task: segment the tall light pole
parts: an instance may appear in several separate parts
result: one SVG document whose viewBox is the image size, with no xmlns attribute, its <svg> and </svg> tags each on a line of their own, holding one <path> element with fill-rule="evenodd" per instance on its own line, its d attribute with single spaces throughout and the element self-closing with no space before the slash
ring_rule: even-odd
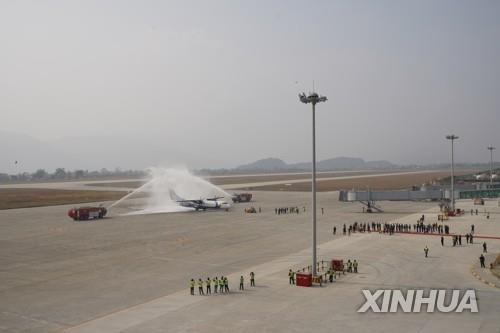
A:
<svg viewBox="0 0 500 333">
<path fill-rule="evenodd" d="M 458 139 L 459 137 L 453 134 L 446 136 L 446 139 L 451 140 L 451 199 L 451 206 L 453 213 L 455 210 L 455 203 L 454 184 L 454 140 Z"/>
<path fill-rule="evenodd" d="M 317 263 L 316 252 L 317 248 L 316 243 L 316 164 L 315 141 L 315 105 L 320 102 L 324 102 L 328 99 L 324 96 L 320 96 L 314 92 L 306 96 L 305 93 L 299 94 L 300 101 L 306 104 L 311 102 L 312 106 L 312 244 L 312 255 L 313 259 L 312 270 L 313 275 L 317 275 Z"/>
<path fill-rule="evenodd" d="M 492 185 L 493 181 L 493 150 L 497 149 L 496 148 L 492 146 L 488 146 L 487 149 L 490 150 L 490 185 Z"/>
</svg>

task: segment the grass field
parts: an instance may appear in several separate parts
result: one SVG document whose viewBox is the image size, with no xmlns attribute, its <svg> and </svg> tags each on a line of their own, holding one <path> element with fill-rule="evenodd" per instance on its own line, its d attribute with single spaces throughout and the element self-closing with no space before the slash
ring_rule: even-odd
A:
<svg viewBox="0 0 500 333">
<path fill-rule="evenodd" d="M 113 191 L 101 191 L 79 190 L 66 190 L 44 189 L 18 188 L 9 188 L 5 189 L 0 189 L 0 210 L 8 209 L 58 205 L 78 203 L 92 202 L 116 200 L 124 196 L 125 192 Z"/>
</svg>

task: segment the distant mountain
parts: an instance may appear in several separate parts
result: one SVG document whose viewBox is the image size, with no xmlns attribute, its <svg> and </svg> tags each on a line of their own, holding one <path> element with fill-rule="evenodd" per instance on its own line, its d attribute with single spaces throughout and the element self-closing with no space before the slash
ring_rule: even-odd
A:
<svg viewBox="0 0 500 333">
<path fill-rule="evenodd" d="M 398 166 L 387 161 L 365 161 L 361 158 L 341 157 L 334 158 L 323 160 L 317 162 L 317 170 L 321 171 L 342 170 L 381 169 L 393 169 L 398 167 Z M 308 170 L 312 167 L 310 162 L 287 164 L 283 160 L 276 158 L 265 158 L 252 163 L 239 166 L 235 169 L 238 171 L 269 171 L 302 170 Z"/>
<path fill-rule="evenodd" d="M 245 171 L 243 170 L 254 171 L 271 171 L 286 170 L 290 168 L 283 160 L 276 158 L 264 158 L 266 159 L 261 159 L 252 163 L 239 166 L 235 169 Z"/>
</svg>

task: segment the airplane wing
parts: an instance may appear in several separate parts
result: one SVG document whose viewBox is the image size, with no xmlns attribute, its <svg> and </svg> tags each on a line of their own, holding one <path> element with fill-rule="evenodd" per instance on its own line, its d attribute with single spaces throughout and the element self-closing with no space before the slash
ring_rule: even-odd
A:
<svg viewBox="0 0 500 333">
<path fill-rule="evenodd" d="M 220 196 L 219 197 L 207 198 L 206 200 L 212 201 L 216 201 L 216 200 L 224 198 L 225 197 Z"/>
</svg>

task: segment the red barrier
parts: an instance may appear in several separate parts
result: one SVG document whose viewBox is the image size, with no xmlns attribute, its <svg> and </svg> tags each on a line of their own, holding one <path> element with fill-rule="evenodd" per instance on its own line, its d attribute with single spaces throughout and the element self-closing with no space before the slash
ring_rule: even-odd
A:
<svg viewBox="0 0 500 333">
<path fill-rule="evenodd" d="M 296 284 L 297 286 L 310 287 L 312 286 L 312 274 L 310 273 L 297 272 L 296 275 Z"/>
<path fill-rule="evenodd" d="M 342 259 L 332 259 L 331 264 L 331 268 L 335 271 L 342 271 L 344 270 L 344 266 L 343 261 Z"/>
</svg>

